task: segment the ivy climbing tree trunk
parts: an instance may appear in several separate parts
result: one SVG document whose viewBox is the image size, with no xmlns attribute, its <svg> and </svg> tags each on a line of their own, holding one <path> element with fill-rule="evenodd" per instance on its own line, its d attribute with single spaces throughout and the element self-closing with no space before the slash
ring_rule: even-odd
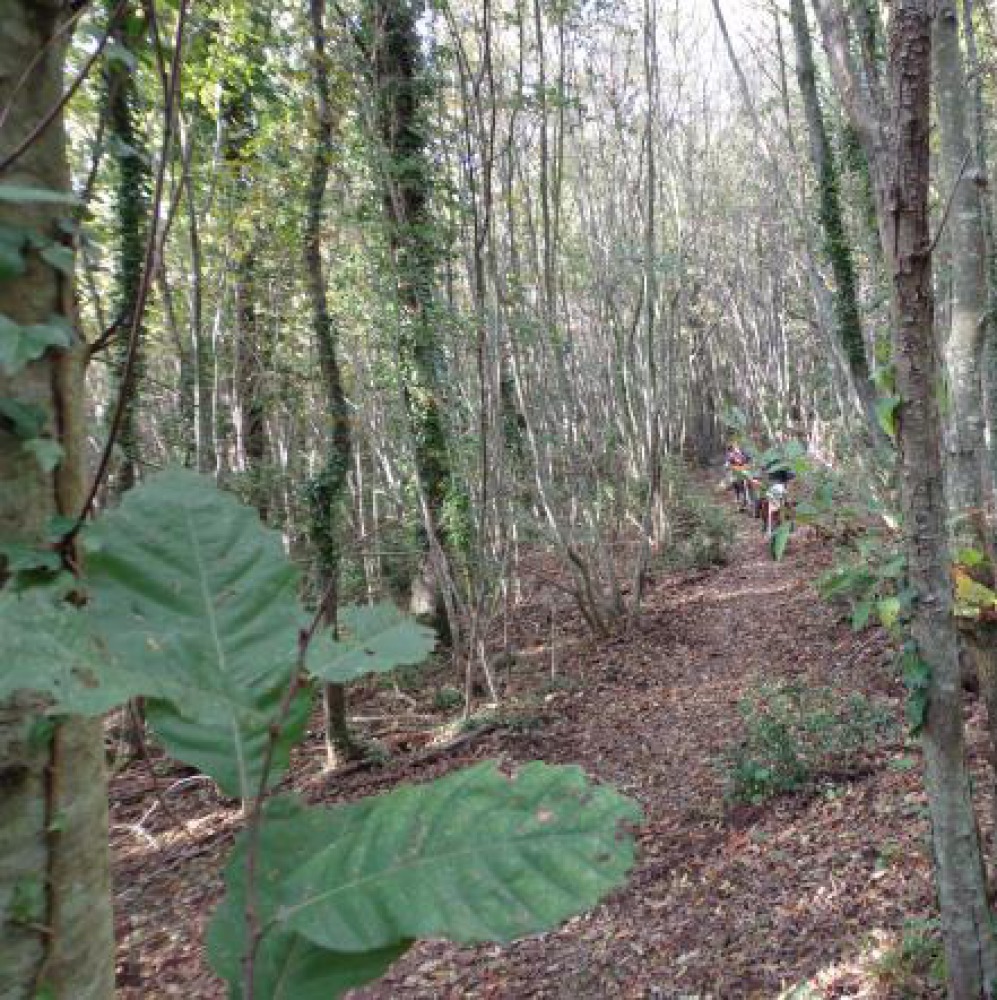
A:
<svg viewBox="0 0 997 1000">
<path fill-rule="evenodd" d="M 0 704 L 0 997 L 27 1000 L 50 995 L 62 1000 L 109 1000 L 113 995 L 113 942 L 110 897 L 106 786 L 101 722 L 68 719 L 49 732 L 40 727 L 30 699 Z M 48 520 L 55 515 L 76 516 L 83 502 L 83 413 L 82 346 L 73 327 L 74 297 L 71 276 L 22 245 L 23 268 L 0 278 L 1 337 L 17 337 L 21 326 L 52 323 L 63 331 L 65 346 L 53 346 L 13 376 L 0 370 L 0 398 L 11 408 L 33 413 L 44 437 L 61 446 L 61 458 L 54 469 L 46 469 L 25 445 L 16 425 L 0 417 L 0 542 L 40 547 L 44 542 Z M 8 154 L 57 108 L 62 92 L 67 6 L 56 0 L 1 0 L 0 5 L 0 106 L 9 110 L 0 139 L 0 160 Z M 70 188 L 63 120 L 58 113 L 18 160 L 0 176 L 0 182 L 66 192 Z M 69 211 L 64 205 L 0 200 L 0 228 L 26 230 L 50 245 L 63 241 L 60 216 Z"/>
<path fill-rule="evenodd" d="M 139 296 L 149 213 L 149 170 L 145 142 L 136 123 L 138 96 L 135 74 L 135 53 L 145 21 L 140 17 L 130 17 L 138 4 L 126 4 L 123 11 L 114 16 L 121 5 L 114 0 L 106 0 L 107 17 L 113 18 L 110 34 L 113 43 L 105 56 L 104 77 L 109 153 L 115 174 L 116 254 L 114 267 L 115 313 L 123 321 L 113 346 L 112 367 L 115 392 L 122 397 L 117 439 L 122 457 L 111 482 L 113 493 L 119 495 L 132 487 L 139 477 L 140 449 L 137 417 L 139 393 L 143 369 L 142 326 L 138 330 L 139 342 L 133 358 L 130 377 L 125 380 L 129 350 L 127 332 Z"/>
<path fill-rule="evenodd" d="M 418 4 L 413 0 L 367 0 L 365 8 L 376 128 L 381 146 L 379 176 L 388 240 L 394 263 L 399 325 L 399 355 L 403 398 L 414 443 L 416 469 L 424 501 L 425 556 L 412 586 L 410 611 L 443 627 L 446 616 L 439 614 L 441 582 L 432 555 L 453 547 L 443 527 L 444 511 L 451 492 L 451 463 L 444 409 L 440 352 L 435 331 L 437 243 L 429 205 L 431 170 L 426 148 L 425 124 L 421 119 L 425 87 L 417 26 Z"/>
<path fill-rule="evenodd" d="M 833 304 L 835 333 L 847 363 L 873 438 L 880 446 L 889 447 L 890 442 L 880 426 L 876 410 L 876 392 L 870 374 L 858 301 L 855 265 L 845 226 L 840 197 L 839 173 L 830 144 L 818 93 L 810 30 L 803 0 L 791 0 L 790 17 L 795 41 L 797 78 L 804 106 L 811 158 L 817 177 L 820 222 L 824 250 L 834 278 Z"/>
<path fill-rule="evenodd" d="M 325 609 L 325 624 L 335 632 L 342 555 L 343 517 L 348 499 L 348 477 L 353 456 L 349 408 L 344 390 L 336 333 L 329 308 L 322 254 L 322 229 L 325 216 L 324 203 L 333 153 L 334 122 L 331 101 L 326 29 L 324 19 L 325 0 L 308 0 L 312 40 L 312 74 L 315 104 L 315 133 L 309 182 L 304 249 L 312 311 L 313 334 L 321 368 L 326 398 L 328 451 L 324 465 L 310 484 L 311 534 L 316 557 L 318 586 Z M 338 757 L 353 755 L 357 747 L 350 734 L 346 714 L 346 692 L 343 684 L 326 684 L 324 690 L 327 761 L 332 766 Z"/>
<path fill-rule="evenodd" d="M 940 444 L 942 430 L 937 389 L 942 375 L 934 339 L 932 277 L 928 212 L 931 54 L 931 19 L 927 0 L 901 0 L 895 4 L 890 29 L 892 176 L 888 177 L 889 209 L 884 218 L 888 246 L 895 248 L 891 261 L 893 297 L 894 349 L 899 397 L 898 428 L 902 499 L 910 584 L 918 595 L 911 623 L 915 669 L 930 672 L 923 742 L 936 874 L 951 998 L 973 1000 L 991 995 L 997 976 L 997 951 L 991 926 L 984 873 L 965 757 L 960 674 L 949 581 Z"/>
<path fill-rule="evenodd" d="M 267 377 L 269 358 L 258 310 L 257 268 L 259 247 L 255 221 L 251 219 L 239 226 L 233 271 L 233 300 L 236 349 L 234 392 L 238 400 L 240 459 L 248 476 L 248 495 L 265 523 L 270 517 L 271 495 L 266 468 L 269 449 L 267 429 Z M 254 126 L 253 90 L 250 81 L 238 77 L 226 84 L 221 103 L 223 142 L 222 151 L 232 189 L 232 204 L 244 209 L 251 195 L 252 180 L 250 144 Z"/>
</svg>

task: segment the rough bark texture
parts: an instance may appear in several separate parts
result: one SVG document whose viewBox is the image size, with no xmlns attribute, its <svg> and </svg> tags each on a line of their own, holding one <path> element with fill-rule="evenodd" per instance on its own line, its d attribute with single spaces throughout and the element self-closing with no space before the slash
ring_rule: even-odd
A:
<svg viewBox="0 0 997 1000">
<path fill-rule="evenodd" d="M 980 849 L 964 752 L 962 699 L 956 635 L 952 615 L 945 530 L 945 507 L 941 475 L 941 422 L 936 393 L 942 373 L 933 336 L 933 303 L 928 215 L 931 22 L 927 0 L 903 0 L 894 5 L 890 42 L 893 171 L 889 181 L 890 209 L 885 218 L 891 251 L 893 286 L 894 350 L 900 404 L 898 426 L 901 466 L 901 487 L 910 581 L 919 595 L 911 627 L 918 654 L 931 668 L 928 714 L 924 731 L 925 775 L 930 807 L 937 880 L 951 997 L 961 1000 L 988 996 L 997 974 L 997 951 L 991 929 Z"/>
<path fill-rule="evenodd" d="M 125 378 L 129 351 L 128 332 L 140 291 L 149 213 L 149 171 L 145 154 L 145 143 L 136 125 L 137 86 L 132 68 L 120 58 L 105 60 L 104 77 L 110 153 L 115 172 L 116 248 L 115 273 L 115 316 L 127 318 L 113 346 L 112 367 L 116 391 L 123 399 L 117 442 L 123 456 L 112 480 L 112 493 L 119 495 L 131 488 L 139 478 L 140 448 L 137 414 L 144 355 L 142 344 L 144 333 L 141 325 L 136 332 L 139 339 L 129 378 Z M 125 16 L 118 16 L 111 31 L 115 52 L 132 53 L 137 40 L 130 35 Z M 107 0 L 105 6 L 109 17 L 114 15 L 120 5 L 113 0 Z"/>
<path fill-rule="evenodd" d="M 67 720 L 46 740 L 29 740 L 34 718 L 28 700 L 0 704 L 0 995 L 7 1000 L 35 999 L 46 988 L 61 1000 L 103 1000 L 113 995 L 113 942 L 110 897 L 106 792 L 101 723 Z M 39 545 L 50 516 L 77 513 L 82 503 L 82 348 L 78 342 L 69 350 L 51 350 L 14 378 L 0 377 L 0 397 L 37 407 L 45 414 L 45 433 L 61 443 L 65 456 L 56 471 L 46 474 L 8 427 L 0 426 L 0 540 Z M 66 34 L 60 32 L 65 5 L 51 0 L 0 0 L 0 106 L 11 108 L 0 142 L 0 156 L 12 150 L 55 106 L 61 93 Z M 54 315 L 73 319 L 72 281 L 31 252 L 24 275 L 0 281 L 0 313 L 21 324 L 42 323 Z M 63 122 L 58 116 L 0 181 L 65 191 L 69 185 Z M 55 243 L 61 239 L 57 219 L 65 206 L 0 204 L 0 224 L 29 228 Z M 34 906 L 18 905 L 34 897 Z"/>
</svg>

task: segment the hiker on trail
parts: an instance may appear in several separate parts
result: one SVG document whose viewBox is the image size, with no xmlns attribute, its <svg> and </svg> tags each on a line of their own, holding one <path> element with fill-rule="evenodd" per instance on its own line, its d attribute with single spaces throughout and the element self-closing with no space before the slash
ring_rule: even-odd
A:
<svg viewBox="0 0 997 1000">
<path fill-rule="evenodd" d="M 762 530 L 766 537 L 771 537 L 774 530 L 783 520 L 783 513 L 789 504 L 788 485 L 796 477 L 796 473 L 781 462 L 775 461 L 768 464 L 765 471 L 768 485 L 762 506 Z"/>
<path fill-rule="evenodd" d="M 736 441 L 731 441 L 725 455 L 725 468 L 730 472 L 735 499 L 743 510 L 747 501 L 747 487 L 744 473 L 746 472 L 750 464 L 751 458 L 750 454 L 742 450 Z"/>
</svg>

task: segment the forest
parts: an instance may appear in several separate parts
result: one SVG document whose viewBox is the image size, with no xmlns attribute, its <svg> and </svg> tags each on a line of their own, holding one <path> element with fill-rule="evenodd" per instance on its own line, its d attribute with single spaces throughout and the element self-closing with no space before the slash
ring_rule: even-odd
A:
<svg viewBox="0 0 997 1000">
<path fill-rule="evenodd" d="M 997 3 L 967 0 L 0 0 L 0 1000 L 434 998 L 997 998 L 997 200 L 988 165 L 997 155 Z"/>
</svg>

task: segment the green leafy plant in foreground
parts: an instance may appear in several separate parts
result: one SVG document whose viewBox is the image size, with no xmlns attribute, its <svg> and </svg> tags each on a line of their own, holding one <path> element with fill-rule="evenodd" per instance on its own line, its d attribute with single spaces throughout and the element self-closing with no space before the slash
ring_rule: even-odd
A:
<svg viewBox="0 0 997 1000">
<path fill-rule="evenodd" d="M 377 977 L 420 936 L 441 936 L 460 941 L 507 940 L 551 926 L 594 903 L 623 880 L 633 861 L 634 844 L 620 826 L 640 819 L 636 805 L 610 789 L 592 785 L 577 768 L 529 764 L 510 777 L 489 764 L 357 803 L 316 809 L 269 792 L 288 767 L 290 749 L 303 735 L 312 679 L 340 683 L 422 661 L 433 647 L 433 635 L 389 606 L 343 608 L 341 640 L 319 634 L 297 601 L 297 574 L 287 563 L 277 534 L 263 527 L 254 513 L 195 473 L 170 471 L 137 488 L 89 534 L 89 607 L 82 611 L 54 601 L 52 588 L 0 591 L 0 698 L 25 689 L 38 693 L 40 714 L 100 714 L 134 696 L 146 696 L 150 724 L 173 756 L 202 768 L 229 794 L 246 800 L 249 819 L 226 868 L 227 894 L 210 927 L 208 957 L 235 997 L 328 998 Z"/>
<path fill-rule="evenodd" d="M 856 631 L 866 629 L 875 614 L 885 628 L 893 630 L 910 609 L 913 601 L 913 593 L 906 585 L 906 558 L 892 539 L 873 533 L 859 541 L 847 558 L 821 577 L 818 583 L 818 591 L 826 601 L 846 604 L 849 609 L 852 628 Z"/>
</svg>

